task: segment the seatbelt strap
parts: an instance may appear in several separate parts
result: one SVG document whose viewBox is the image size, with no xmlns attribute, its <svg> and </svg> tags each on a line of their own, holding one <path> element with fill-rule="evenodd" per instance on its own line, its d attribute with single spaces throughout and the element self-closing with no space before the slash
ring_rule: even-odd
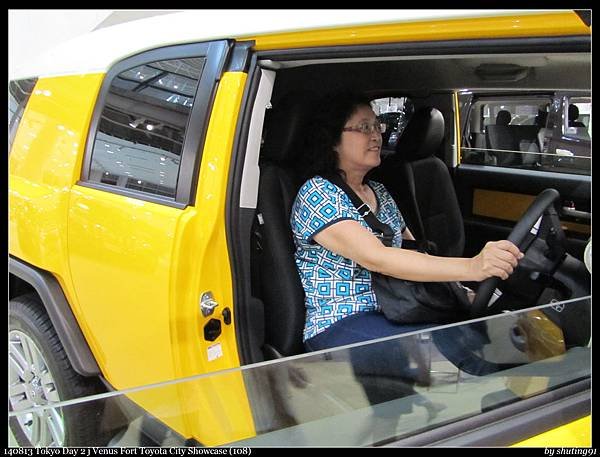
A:
<svg viewBox="0 0 600 457">
<path fill-rule="evenodd" d="M 332 174 L 324 177 L 334 184 L 342 189 L 347 195 L 361 216 L 373 231 L 377 237 L 381 239 L 383 244 L 388 247 L 392 247 L 392 243 L 394 236 L 394 232 L 390 226 L 380 221 L 373 213 L 368 206 L 353 190 L 342 178 L 339 174 Z M 413 249 L 420 248 L 419 245 L 412 240 L 403 240 L 403 247 L 407 249 Z"/>
<path fill-rule="evenodd" d="M 402 164 L 405 177 L 410 193 L 410 201 L 412 208 L 413 214 L 416 220 L 414 221 L 415 225 L 412 227 L 414 231 L 413 235 L 415 238 L 418 249 L 424 252 L 429 252 L 429 247 L 424 228 L 418 204 L 416 198 L 416 189 L 412 167 L 407 161 Z"/>
</svg>

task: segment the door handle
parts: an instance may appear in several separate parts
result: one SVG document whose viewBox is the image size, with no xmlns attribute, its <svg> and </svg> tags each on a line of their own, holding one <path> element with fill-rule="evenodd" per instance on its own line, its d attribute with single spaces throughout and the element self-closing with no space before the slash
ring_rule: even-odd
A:
<svg viewBox="0 0 600 457">
<path fill-rule="evenodd" d="M 219 306 L 214 297 L 211 291 L 206 291 L 208 292 L 203 293 L 200 300 L 200 310 L 203 316 L 207 317 L 213 314 L 216 307 Z"/>
</svg>

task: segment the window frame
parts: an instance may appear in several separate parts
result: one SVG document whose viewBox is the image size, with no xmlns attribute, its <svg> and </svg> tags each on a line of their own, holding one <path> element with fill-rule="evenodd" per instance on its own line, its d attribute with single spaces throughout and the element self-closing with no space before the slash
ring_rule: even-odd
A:
<svg viewBox="0 0 600 457">
<path fill-rule="evenodd" d="M 231 43 L 226 40 L 162 47 L 138 54 L 118 62 L 107 72 L 96 101 L 87 137 L 80 178 L 77 185 L 182 209 L 195 203 L 195 192 L 205 139 L 217 86 L 222 73 Z M 129 69 L 159 61 L 185 58 L 205 58 L 205 63 L 197 85 L 193 106 L 187 121 L 175 194 L 174 198 L 138 190 L 119 187 L 90 180 L 90 171 L 94 145 L 102 113 L 105 107 L 107 96 L 113 81 L 119 74 Z"/>
</svg>

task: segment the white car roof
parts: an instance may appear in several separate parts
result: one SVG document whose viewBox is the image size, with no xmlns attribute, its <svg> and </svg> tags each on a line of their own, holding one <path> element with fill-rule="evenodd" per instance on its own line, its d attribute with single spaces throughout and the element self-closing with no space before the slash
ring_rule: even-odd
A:
<svg viewBox="0 0 600 457">
<path fill-rule="evenodd" d="M 24 78 L 105 72 L 117 61 L 145 50 L 173 44 L 207 41 L 218 39 L 251 37 L 268 33 L 287 32 L 355 25 L 366 25 L 441 19 L 549 13 L 561 11 L 523 10 L 193 10 L 147 18 L 116 25 L 94 31 L 65 42 L 19 68 L 9 69 L 11 80 Z"/>
</svg>

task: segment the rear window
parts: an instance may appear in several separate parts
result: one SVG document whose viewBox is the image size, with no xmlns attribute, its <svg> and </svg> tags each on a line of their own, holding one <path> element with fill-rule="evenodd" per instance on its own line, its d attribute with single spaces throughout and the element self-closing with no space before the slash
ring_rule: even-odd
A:
<svg viewBox="0 0 600 457">
<path fill-rule="evenodd" d="M 96 182 L 171 198 L 175 197 L 181 162 L 182 149 L 185 133 L 205 59 L 199 57 L 158 61 L 131 68 L 117 75 L 112 82 L 101 117 L 93 149 L 89 180 Z"/>
<path fill-rule="evenodd" d="M 9 140 L 9 152 L 12 147 L 13 142 L 24 111 L 30 96 L 37 81 L 37 78 L 30 78 L 16 81 L 11 81 L 9 84 L 8 99 L 8 118 Z"/>
<path fill-rule="evenodd" d="M 476 99 L 468 112 L 468 120 L 465 124 L 461 144 L 461 163 L 481 164 L 491 166 L 532 169 L 544 171 L 590 175 L 591 157 L 591 96 L 570 96 L 555 93 L 555 95 L 522 97 L 509 95 Z"/>
<path fill-rule="evenodd" d="M 507 167 L 530 168 L 540 166 L 544 145 L 544 132 L 551 133 L 552 129 L 548 127 L 548 114 L 552 100 L 550 96 L 546 97 L 521 99 L 517 98 L 483 99 L 475 102 L 470 112 L 467 128 L 467 138 L 463 139 L 462 150 L 462 162 Z"/>
<path fill-rule="evenodd" d="M 564 131 L 563 133 L 569 137 L 585 140 L 591 140 L 592 133 L 591 112 L 591 108 L 592 106 L 590 97 L 570 97 L 567 103 L 565 103 L 567 120 L 564 125 Z"/>
</svg>

